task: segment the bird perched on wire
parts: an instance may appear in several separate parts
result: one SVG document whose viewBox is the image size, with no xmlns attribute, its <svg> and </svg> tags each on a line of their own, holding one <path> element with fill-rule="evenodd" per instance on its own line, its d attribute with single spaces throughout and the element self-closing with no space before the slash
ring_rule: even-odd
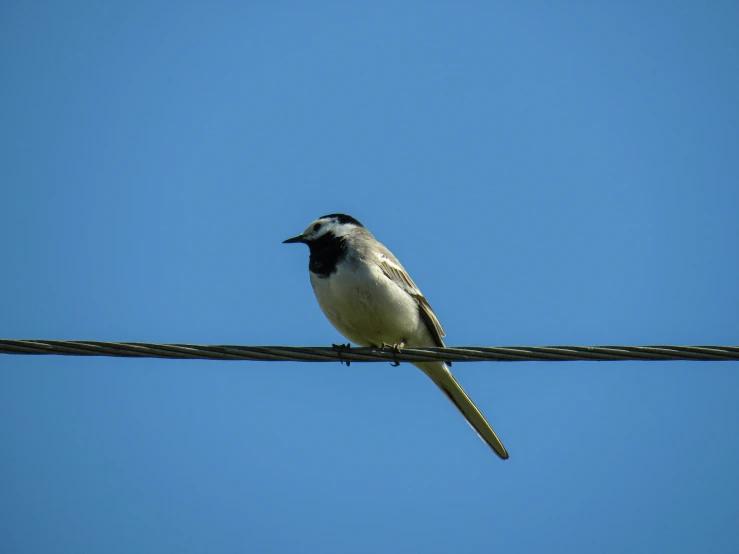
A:
<svg viewBox="0 0 739 554">
<path fill-rule="evenodd" d="M 404 347 L 443 347 L 444 330 L 428 302 L 395 256 L 358 221 L 349 215 L 331 214 L 315 219 L 302 234 L 284 241 L 284 243 L 305 243 L 310 249 L 309 271 L 311 284 L 320 307 L 333 326 L 348 340 L 361 346 L 384 347 L 390 345 L 397 351 Z M 490 446 L 501 459 L 508 459 L 508 453 L 495 432 L 443 362 L 413 363 L 430 378 L 456 407 L 484 442 Z"/>
</svg>

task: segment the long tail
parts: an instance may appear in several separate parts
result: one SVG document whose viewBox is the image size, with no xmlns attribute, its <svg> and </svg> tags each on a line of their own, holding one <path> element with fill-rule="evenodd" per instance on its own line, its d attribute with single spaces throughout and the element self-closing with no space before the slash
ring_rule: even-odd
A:
<svg viewBox="0 0 739 554">
<path fill-rule="evenodd" d="M 468 423 L 488 446 L 502 459 L 508 459 L 509 455 L 497 435 L 445 364 L 441 362 L 415 363 L 441 390 L 464 417 Z"/>
</svg>

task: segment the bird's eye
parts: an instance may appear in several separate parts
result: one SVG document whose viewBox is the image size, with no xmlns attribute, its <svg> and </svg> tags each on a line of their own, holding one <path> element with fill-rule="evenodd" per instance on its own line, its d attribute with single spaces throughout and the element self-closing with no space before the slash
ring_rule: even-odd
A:
<svg viewBox="0 0 739 554">
<path fill-rule="evenodd" d="M 321 228 L 321 224 L 320 223 L 316 223 L 313 227 L 313 230 L 314 232 L 319 230 Z"/>
</svg>

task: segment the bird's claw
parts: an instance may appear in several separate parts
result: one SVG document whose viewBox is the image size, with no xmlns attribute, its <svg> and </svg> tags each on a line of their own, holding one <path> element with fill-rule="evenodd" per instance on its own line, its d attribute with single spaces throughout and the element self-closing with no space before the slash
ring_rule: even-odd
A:
<svg viewBox="0 0 739 554">
<path fill-rule="evenodd" d="M 405 346 L 405 341 L 401 341 L 400 343 L 391 344 L 383 342 L 381 348 L 384 350 L 388 349 L 392 350 L 394 363 L 390 365 L 394 367 L 399 367 L 400 363 L 397 359 L 397 354 L 401 353 L 401 349 Z"/>
<path fill-rule="evenodd" d="M 332 344 L 333 349 L 337 351 L 338 353 L 339 360 L 342 366 L 345 362 L 347 367 L 349 367 L 351 362 L 350 360 L 344 360 L 342 356 L 343 352 L 350 349 L 352 344 L 347 343 L 345 344 Z"/>
</svg>

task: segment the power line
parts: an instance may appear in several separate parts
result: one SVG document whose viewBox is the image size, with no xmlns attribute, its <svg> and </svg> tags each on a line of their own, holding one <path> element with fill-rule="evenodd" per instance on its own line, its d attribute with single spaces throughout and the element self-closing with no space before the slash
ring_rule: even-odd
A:
<svg viewBox="0 0 739 554">
<path fill-rule="evenodd" d="M 739 346 L 681 346 L 667 345 L 645 346 L 560 346 L 530 347 L 520 346 L 486 347 L 408 348 L 397 354 L 389 350 L 374 348 L 353 348 L 340 350 L 332 347 L 248 346 L 230 345 L 159 344 L 135 342 L 66 341 L 52 340 L 20 340 L 0 339 L 0 353 L 9 354 L 97 356 L 180 359 L 209 359 L 228 360 L 328 362 L 333 361 L 370 362 L 408 362 L 441 361 L 463 362 L 484 361 L 652 361 L 678 360 L 711 361 L 739 360 Z"/>
</svg>

